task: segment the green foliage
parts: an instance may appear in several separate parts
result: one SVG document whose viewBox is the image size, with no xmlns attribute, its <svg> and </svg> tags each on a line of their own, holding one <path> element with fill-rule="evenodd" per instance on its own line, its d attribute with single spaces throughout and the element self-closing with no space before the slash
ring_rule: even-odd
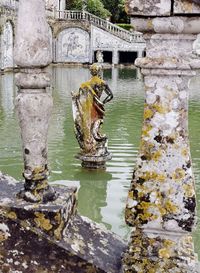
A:
<svg viewBox="0 0 200 273">
<path fill-rule="evenodd" d="M 85 5 L 85 9 L 89 12 L 104 19 L 105 19 L 111 16 L 111 13 L 106 9 L 105 8 L 101 0 L 70 0 L 66 2 L 66 9 L 69 10 L 82 10 L 84 5 Z"/>
<path fill-rule="evenodd" d="M 131 31 L 129 30 L 134 30 L 134 27 L 130 24 L 120 24 L 122 23 L 116 25 L 126 30 Z"/>
<path fill-rule="evenodd" d="M 86 10 L 91 13 L 104 19 L 105 19 L 111 16 L 111 13 L 106 9 L 105 8 L 103 4 L 100 0 L 88 0 L 87 3 L 87 5 Z"/>
<path fill-rule="evenodd" d="M 129 18 L 126 13 L 125 10 L 125 0 L 67 0 L 66 3 L 66 9 L 69 10 L 82 10 L 84 5 L 87 11 L 91 13 L 104 19 L 110 17 L 112 22 L 114 23 L 118 22 L 119 23 L 129 23 Z"/>
<path fill-rule="evenodd" d="M 115 23 L 117 22 L 122 23 L 129 23 L 129 18 L 126 13 L 125 10 L 125 0 L 101 0 L 104 5 L 106 9 L 110 11 L 112 15 L 111 16 L 111 21 Z"/>
<path fill-rule="evenodd" d="M 66 1 L 66 9 L 69 10 L 82 10 L 83 5 L 83 1 L 81 0 L 70 0 Z"/>
</svg>

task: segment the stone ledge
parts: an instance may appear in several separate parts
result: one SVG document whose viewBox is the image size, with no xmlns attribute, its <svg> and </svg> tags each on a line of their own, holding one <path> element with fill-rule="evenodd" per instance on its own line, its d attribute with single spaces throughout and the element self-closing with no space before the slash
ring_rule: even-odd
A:
<svg viewBox="0 0 200 273">
<path fill-rule="evenodd" d="M 132 17 L 131 20 L 131 24 L 134 25 L 135 29 L 143 33 L 160 33 L 164 34 L 166 33 L 181 34 L 179 33 L 186 34 L 199 34 L 200 32 L 200 18 L 196 16 L 194 17 L 189 17 L 178 16 L 174 17 L 166 17 L 146 18 L 142 18 Z"/>
<path fill-rule="evenodd" d="M 72 217 L 75 215 L 76 211 L 77 204 L 76 199 L 76 188 L 71 188 L 65 187 L 65 190 L 61 187 L 57 187 L 56 190 L 59 196 L 55 201 L 44 204 L 37 203 L 37 204 L 30 203 L 16 197 L 16 192 L 17 194 L 24 185 L 21 183 L 15 183 L 8 180 L 2 180 L 0 187 L 0 214 L 6 218 L 11 219 L 22 226 L 26 227 L 30 227 L 33 229 L 38 229 L 43 232 L 53 237 L 56 239 L 60 239 L 64 230 L 67 226 Z"/>
<path fill-rule="evenodd" d="M 190 71 L 193 69 L 200 69 L 200 60 L 196 59 L 188 58 L 188 60 L 180 59 L 175 57 L 154 58 L 144 57 L 146 58 L 140 58 L 136 59 L 135 64 L 138 67 L 145 69 L 152 69 L 154 70 L 159 69 L 163 71 L 166 70 L 170 70 L 169 73 L 179 75 L 179 74 L 183 75 L 184 70 L 186 74 L 187 75 L 195 75 L 195 71 Z"/>
<path fill-rule="evenodd" d="M 29 272 L 34 273 L 104 273 L 121 273 L 121 257 L 127 246 L 125 242 L 112 233 L 103 228 L 85 217 L 74 215 L 75 188 L 55 188 L 60 192 L 60 197 L 55 201 L 44 205 L 40 204 L 31 204 L 22 200 L 16 199 L 15 193 L 19 191 L 22 185 L 4 177 L 0 177 L 0 267 L 3 272 L 16 272 L 25 273 Z M 67 217 L 72 215 L 70 222 Z M 65 203 L 70 204 L 67 208 Z M 64 208 L 67 212 L 65 216 Z"/>
</svg>

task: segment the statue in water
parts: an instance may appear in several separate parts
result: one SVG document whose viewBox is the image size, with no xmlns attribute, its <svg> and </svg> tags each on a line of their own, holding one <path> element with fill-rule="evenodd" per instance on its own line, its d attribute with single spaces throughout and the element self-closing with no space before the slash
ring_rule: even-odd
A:
<svg viewBox="0 0 200 273">
<path fill-rule="evenodd" d="M 101 168 L 105 166 L 105 162 L 111 159 L 111 155 L 107 149 L 107 143 L 108 141 L 106 135 L 100 132 L 100 128 L 103 123 L 103 119 L 105 114 L 105 110 L 104 105 L 112 99 L 113 95 L 107 83 L 101 78 L 101 74 L 102 70 L 101 66 L 97 64 L 91 65 L 90 70 L 92 76 L 90 80 L 81 84 L 78 92 L 72 94 L 72 103 L 73 115 L 75 126 L 75 134 L 81 149 L 80 153 L 76 156 L 82 161 L 82 167 L 93 168 Z M 105 97 L 102 102 L 101 99 L 104 92 Z"/>
</svg>

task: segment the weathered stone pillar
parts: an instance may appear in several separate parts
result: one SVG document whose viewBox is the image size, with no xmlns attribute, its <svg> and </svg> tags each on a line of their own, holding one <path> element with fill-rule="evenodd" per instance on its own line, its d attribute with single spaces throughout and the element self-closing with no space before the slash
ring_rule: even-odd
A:
<svg viewBox="0 0 200 273">
<path fill-rule="evenodd" d="M 115 64 L 119 64 L 119 53 L 116 49 L 115 51 L 114 49 L 112 59 L 112 64 L 117 65 Z"/>
<path fill-rule="evenodd" d="M 63 272 L 70 273 L 74 272 L 85 273 L 91 272 L 96 273 L 121 273 L 121 255 L 125 248 L 125 243 L 110 232 L 88 219 L 77 214 L 76 188 L 56 187 L 57 196 L 47 182 L 48 169 L 47 164 L 47 138 L 48 124 L 52 107 L 52 97 L 48 94 L 49 76 L 44 72 L 44 68 L 51 60 L 50 38 L 45 17 L 44 0 L 20 0 L 19 10 L 18 27 L 15 52 L 16 62 L 21 68 L 21 72 L 16 77 L 19 93 L 16 99 L 17 103 L 17 110 L 19 117 L 22 136 L 24 155 L 24 168 L 25 186 L 19 196 L 24 198 L 20 199 L 15 194 L 20 191 L 23 183 L 17 183 L 11 178 L 0 174 L 0 272 L 20 272 L 24 273 L 31 272 L 43 272 L 48 273 Z"/>
<path fill-rule="evenodd" d="M 129 192 L 125 214 L 127 223 L 135 228 L 132 234 L 128 250 L 124 257 L 124 272 L 158 273 L 162 272 L 175 273 L 189 273 L 196 272 L 197 258 L 194 251 L 191 233 L 196 223 L 196 202 L 194 180 L 192 169 L 188 135 L 188 82 L 195 74 L 194 68 L 200 68 L 200 61 L 192 54 L 193 44 L 200 29 L 200 17 L 192 18 L 176 16 L 171 16 L 172 13 L 184 13 L 180 6 L 180 2 L 184 2 L 184 9 L 190 7 L 191 13 L 193 8 L 191 1 L 172 1 L 166 0 L 152 1 L 128 1 L 127 3 L 127 10 L 132 15 L 153 16 L 149 18 L 133 18 L 132 22 L 138 31 L 145 33 L 144 37 L 147 43 L 147 56 L 136 60 L 136 65 L 140 67 L 144 76 L 146 94 L 141 143 L 137 162 Z M 196 12 L 200 13 L 200 8 L 196 5 Z"/>
<path fill-rule="evenodd" d="M 16 35 L 15 54 L 15 63 L 21 68 L 21 72 L 16 75 L 16 83 L 19 89 L 18 95 L 16 99 L 16 106 L 20 124 L 24 159 L 24 170 L 23 175 L 25 179 L 25 184 L 24 189 L 20 194 L 25 200 L 33 202 L 48 201 L 55 199 L 56 196 L 53 189 L 49 186 L 47 181 L 48 173 L 47 150 L 47 137 L 49 121 L 53 104 L 52 96 L 47 92 L 50 85 L 50 80 L 49 75 L 43 70 L 51 61 L 51 47 L 49 31 L 45 16 L 45 4 L 43 0 L 36 0 L 32 1 L 20 0 L 19 5 L 18 19 Z"/>
<path fill-rule="evenodd" d="M 139 50 L 137 52 L 137 57 L 139 58 L 143 57 L 143 51 Z"/>
</svg>

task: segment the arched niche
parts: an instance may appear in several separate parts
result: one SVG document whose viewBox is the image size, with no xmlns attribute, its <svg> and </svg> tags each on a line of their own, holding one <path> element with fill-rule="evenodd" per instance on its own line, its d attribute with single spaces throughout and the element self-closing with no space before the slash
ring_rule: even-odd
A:
<svg viewBox="0 0 200 273">
<path fill-rule="evenodd" d="M 14 66 L 13 57 L 13 27 L 10 21 L 7 21 L 3 27 L 2 33 L 1 34 L 1 38 L 0 42 L 1 46 L 0 45 L 1 51 L 1 68 L 3 69 L 7 68 L 11 68 Z"/>
<path fill-rule="evenodd" d="M 60 32 L 56 40 L 56 62 L 65 62 L 84 63 L 88 63 L 89 61 L 90 49 L 90 37 L 89 33 L 82 29 L 78 28 L 67 28 Z"/>
</svg>

